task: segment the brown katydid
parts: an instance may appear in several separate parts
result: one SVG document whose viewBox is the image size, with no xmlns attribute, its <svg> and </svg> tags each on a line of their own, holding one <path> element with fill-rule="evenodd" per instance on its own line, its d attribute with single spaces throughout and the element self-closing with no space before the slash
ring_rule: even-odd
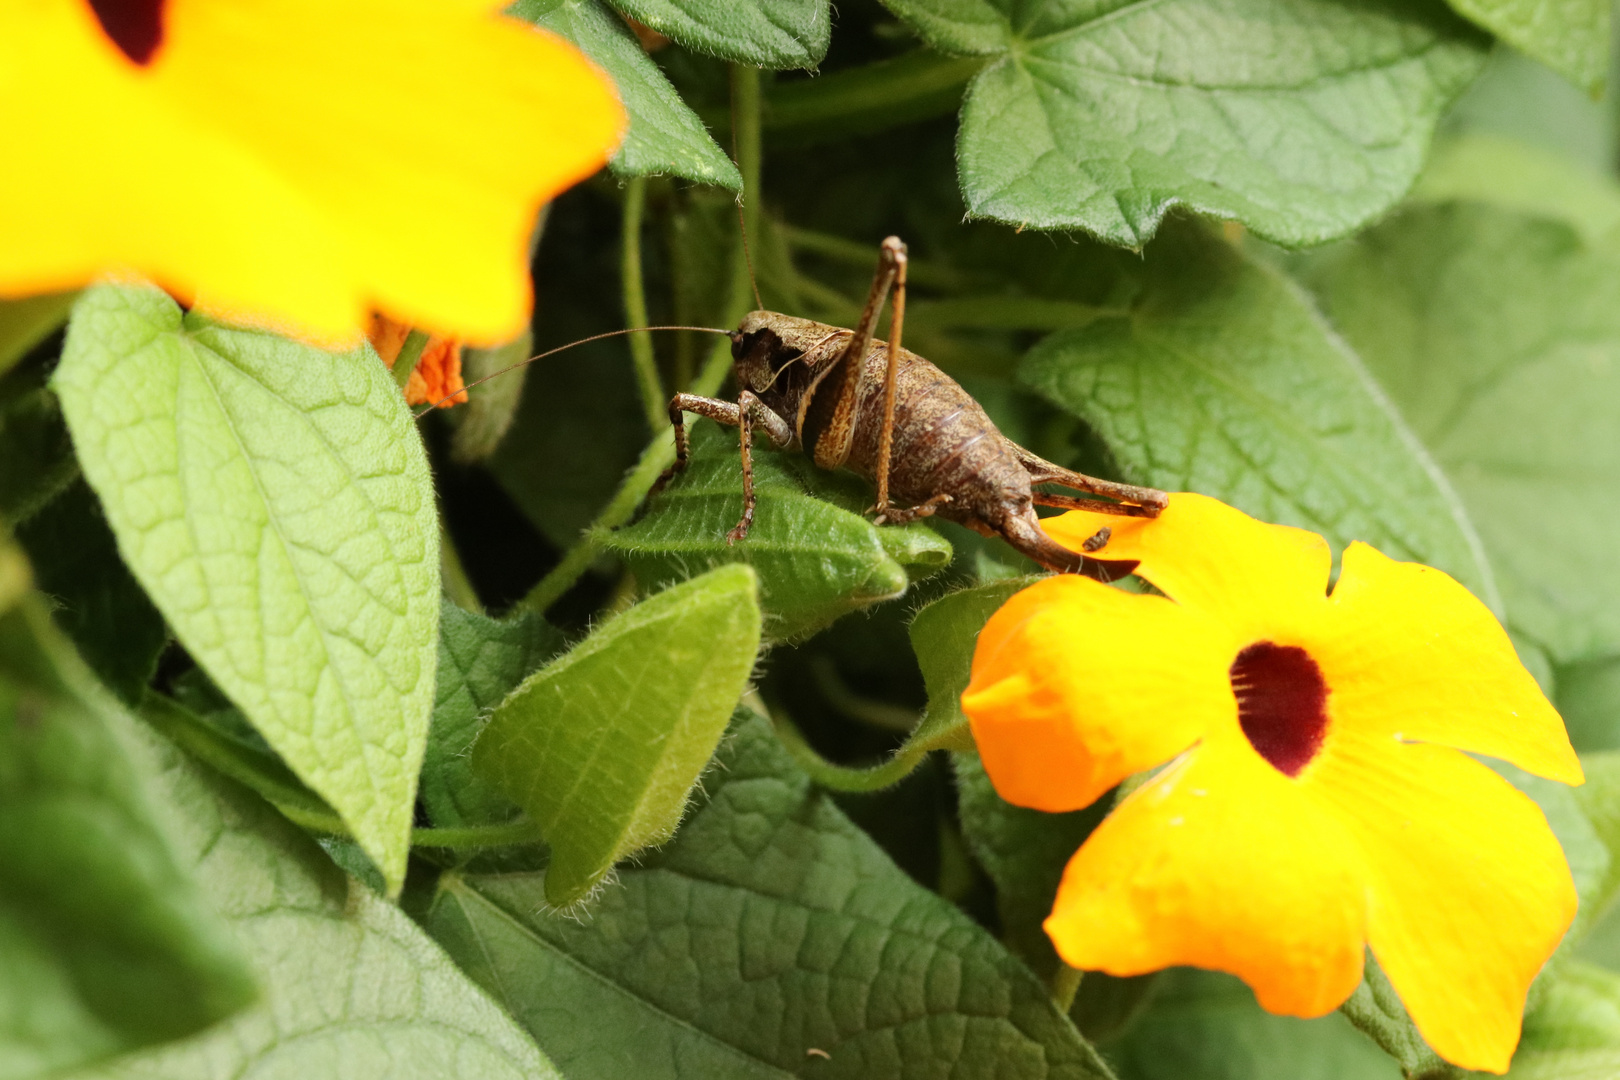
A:
<svg viewBox="0 0 1620 1080">
<path fill-rule="evenodd" d="M 849 468 L 875 483 L 875 522 L 905 523 L 936 514 L 990 536 L 999 536 L 1038 564 L 1057 571 L 1082 572 L 1089 560 L 1051 540 L 1040 527 L 1035 506 L 1077 508 L 1136 516 L 1155 516 L 1167 505 L 1164 492 L 1088 477 L 1044 460 L 1003 436 L 980 405 L 958 384 L 928 360 L 903 348 L 907 251 L 899 237 L 882 242 L 878 267 L 862 315 L 853 331 L 763 309 L 749 313 L 730 335 L 738 395 L 736 402 L 679 393 L 670 400 L 669 413 L 676 440 L 676 460 L 653 487 L 649 499 L 685 466 L 690 453 L 682 414 L 692 412 L 740 429 L 743 488 L 743 516 L 727 536 L 728 544 L 747 538 L 755 510 L 751 457 L 752 435 L 758 426 L 779 449 L 801 448 L 820 468 Z M 889 342 L 873 336 L 890 289 L 895 294 Z M 1048 483 L 1067 487 L 1091 497 L 1060 495 L 1034 489 Z"/>
<path fill-rule="evenodd" d="M 650 330 L 688 330 L 725 334 L 731 338 L 734 372 L 739 390 L 736 402 L 684 393 L 675 394 L 668 406 L 676 444 L 676 460 L 652 485 L 649 501 L 685 466 L 690 455 L 683 413 L 692 412 L 740 429 L 744 508 L 738 524 L 726 535 L 728 544 L 747 538 L 756 507 L 752 470 L 752 438 L 757 425 L 779 449 L 801 448 L 822 469 L 849 468 L 871 480 L 876 487 L 875 522 L 905 523 L 936 514 L 989 536 L 998 536 L 1043 567 L 1064 572 L 1100 571 L 1100 565 L 1050 539 L 1040 527 L 1035 506 L 1082 509 L 1134 516 L 1156 516 L 1168 502 L 1162 491 L 1089 477 L 1044 460 L 1003 435 L 975 399 L 934 364 L 901 346 L 906 292 L 907 248 L 892 235 L 882 243 L 877 271 L 857 326 L 852 330 L 766 310 L 752 311 L 733 332 L 701 327 L 648 327 L 600 334 L 571 344 Z M 894 295 L 890 342 L 875 340 L 877 322 L 891 289 Z M 1085 494 L 1079 497 L 1036 490 L 1039 484 L 1056 484 Z M 525 364 L 553 354 L 569 345 L 532 357 Z"/>
</svg>

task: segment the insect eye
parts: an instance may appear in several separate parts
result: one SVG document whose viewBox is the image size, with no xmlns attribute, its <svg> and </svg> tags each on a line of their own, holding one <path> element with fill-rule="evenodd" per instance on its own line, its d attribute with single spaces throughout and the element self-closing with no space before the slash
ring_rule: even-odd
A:
<svg viewBox="0 0 1620 1080">
<path fill-rule="evenodd" d="M 731 352 L 734 360 L 740 360 L 748 353 L 750 344 L 749 335 L 744 334 L 740 331 L 733 331 L 728 334 L 731 341 Z"/>
</svg>

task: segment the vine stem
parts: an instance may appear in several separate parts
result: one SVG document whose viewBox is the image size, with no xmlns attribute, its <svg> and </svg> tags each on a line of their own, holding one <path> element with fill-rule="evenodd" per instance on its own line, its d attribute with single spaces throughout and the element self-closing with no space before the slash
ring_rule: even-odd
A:
<svg viewBox="0 0 1620 1080">
<path fill-rule="evenodd" d="M 1084 974 L 1081 970 L 1060 962 L 1061 966 L 1052 976 L 1050 987 L 1052 997 L 1059 1010 L 1066 1014 L 1070 1011 Z"/>
<path fill-rule="evenodd" d="M 562 560 L 540 580 L 514 608 L 543 614 L 577 582 L 597 558 L 602 534 L 627 523 L 661 473 L 674 461 L 673 439 L 667 429 L 659 432 L 649 443 L 612 498 Z M 733 255 L 732 287 L 722 325 L 734 325 L 752 308 L 753 294 L 747 252 L 760 229 L 759 191 L 761 167 L 759 70 L 741 65 L 731 65 L 731 82 L 735 145 L 738 167 L 744 180 L 741 233 Z M 730 339 L 718 338 L 690 390 L 701 396 L 715 395 L 729 372 L 731 363 Z"/>
<path fill-rule="evenodd" d="M 649 326 L 644 285 L 641 240 L 642 223 L 645 215 L 647 182 L 645 176 L 635 176 L 628 181 L 624 197 L 621 246 L 621 278 L 626 324 L 631 330 Z M 667 400 L 661 384 L 650 333 L 635 333 L 627 337 L 643 406 L 651 431 L 658 434 L 666 424 L 665 411 Z"/>
</svg>

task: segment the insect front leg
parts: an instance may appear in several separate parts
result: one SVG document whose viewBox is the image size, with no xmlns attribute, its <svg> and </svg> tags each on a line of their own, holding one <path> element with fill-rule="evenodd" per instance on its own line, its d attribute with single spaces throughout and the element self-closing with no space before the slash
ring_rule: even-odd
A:
<svg viewBox="0 0 1620 1080">
<path fill-rule="evenodd" d="M 742 468 L 744 503 L 742 516 L 737 525 L 726 536 L 728 546 L 746 538 L 752 524 L 756 503 L 753 481 L 751 449 L 753 426 L 756 421 L 762 423 L 775 446 L 784 448 L 791 444 L 794 434 L 788 422 L 766 407 L 760 399 L 749 390 L 743 390 L 735 407 L 740 431 L 740 455 Z"/>
<path fill-rule="evenodd" d="M 677 394 L 670 400 L 669 413 L 675 437 L 676 459 L 660 476 L 649 492 L 649 498 L 655 495 L 678 473 L 686 468 L 691 454 L 683 414 L 690 412 L 740 430 L 744 496 L 744 511 L 739 524 L 727 534 L 728 545 L 746 537 L 752 522 L 756 501 L 752 479 L 751 444 L 753 429 L 756 422 L 763 426 L 774 445 L 783 449 L 792 443 L 794 434 L 790 424 L 765 406 L 752 391 L 744 390 L 736 403 L 684 393 Z"/>
<path fill-rule="evenodd" d="M 738 427 L 740 422 L 738 406 L 730 402 L 686 393 L 676 393 L 668 404 L 668 412 L 674 435 L 676 456 L 674 462 L 662 472 L 649 490 L 647 498 L 655 497 L 674 476 L 686 469 L 690 455 L 689 442 L 684 422 L 684 413 L 690 412 L 707 417 L 726 426 Z"/>
</svg>

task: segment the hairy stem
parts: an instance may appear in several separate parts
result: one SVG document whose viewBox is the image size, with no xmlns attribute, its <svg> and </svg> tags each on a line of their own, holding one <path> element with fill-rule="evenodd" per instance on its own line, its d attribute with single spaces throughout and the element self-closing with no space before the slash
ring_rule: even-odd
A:
<svg viewBox="0 0 1620 1080">
<path fill-rule="evenodd" d="M 643 278 L 641 233 L 646 203 L 646 178 L 638 176 L 628 180 L 625 192 L 622 223 L 621 278 L 626 325 L 630 328 L 642 328 L 649 325 Z M 647 333 L 630 334 L 628 340 L 643 407 L 651 431 L 657 433 L 666 425 L 665 410 L 668 400 L 661 385 L 651 338 Z"/>
<path fill-rule="evenodd" d="M 543 613 L 577 582 L 596 559 L 603 533 L 626 524 L 659 476 L 674 460 L 673 440 L 666 428 L 652 439 L 607 505 L 563 558 L 513 609 Z M 753 293 L 743 238 L 758 235 L 760 216 L 758 201 L 761 162 L 759 73 L 756 69 L 733 64 L 732 77 L 735 152 L 744 183 L 742 210 L 742 235 L 734 255 L 732 287 L 724 322 L 733 325 L 752 307 Z M 691 392 L 707 397 L 716 393 L 730 370 L 730 339 L 719 338 L 691 387 Z"/>
</svg>

